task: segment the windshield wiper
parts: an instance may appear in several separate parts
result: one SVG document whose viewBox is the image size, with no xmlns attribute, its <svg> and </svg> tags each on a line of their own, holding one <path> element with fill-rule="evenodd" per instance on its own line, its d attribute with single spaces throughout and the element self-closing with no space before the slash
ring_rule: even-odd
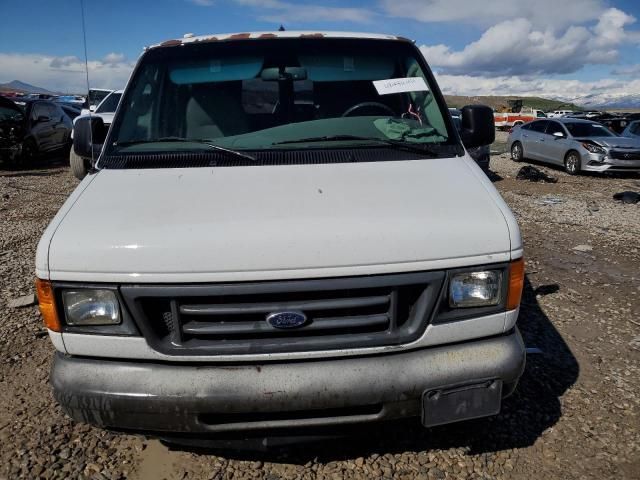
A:
<svg viewBox="0 0 640 480">
<path fill-rule="evenodd" d="M 250 160 L 255 162 L 257 160 L 254 156 L 238 151 L 226 148 L 216 144 L 212 143 L 208 140 L 204 139 L 188 139 L 180 137 L 161 137 L 161 138 L 149 140 L 144 139 L 119 142 L 112 144 L 117 147 L 125 147 L 135 145 L 154 143 L 170 142 L 193 143 L 209 147 L 214 150 Z"/>
<path fill-rule="evenodd" d="M 353 140 L 374 142 L 392 146 L 414 152 L 418 152 L 426 155 L 437 156 L 441 153 L 432 148 L 432 147 L 437 145 L 433 144 L 423 146 L 419 144 L 412 143 L 404 141 L 389 139 L 385 139 L 377 137 L 368 137 L 344 134 L 339 135 L 321 136 L 284 141 L 275 142 L 271 144 L 273 146 L 280 145 L 306 143 L 310 143 L 328 141 L 349 141 Z"/>
</svg>

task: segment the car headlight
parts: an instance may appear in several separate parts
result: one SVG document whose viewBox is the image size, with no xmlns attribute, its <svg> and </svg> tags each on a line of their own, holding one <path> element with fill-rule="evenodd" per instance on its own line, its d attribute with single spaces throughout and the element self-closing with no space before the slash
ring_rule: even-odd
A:
<svg viewBox="0 0 640 480">
<path fill-rule="evenodd" d="M 78 290 L 68 290 L 62 292 L 62 297 L 64 308 L 66 324 L 72 326 L 95 325 L 115 325 L 120 323 L 121 319 L 119 305 L 115 292 L 111 290 L 91 289 L 80 289 Z"/>
<path fill-rule="evenodd" d="M 449 283 L 449 306 L 453 308 L 478 307 L 498 305 L 501 301 L 502 283 L 502 271 L 494 270 L 484 270 L 482 271 L 475 271 L 456 274 L 452 277 Z"/>
<path fill-rule="evenodd" d="M 582 146 L 591 153 L 602 154 L 606 153 L 605 149 L 595 144 L 587 142 L 582 142 Z"/>
</svg>

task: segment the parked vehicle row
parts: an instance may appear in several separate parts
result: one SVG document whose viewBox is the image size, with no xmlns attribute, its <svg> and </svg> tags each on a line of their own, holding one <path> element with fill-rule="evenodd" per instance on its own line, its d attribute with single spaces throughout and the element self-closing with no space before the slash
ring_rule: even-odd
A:
<svg viewBox="0 0 640 480">
<path fill-rule="evenodd" d="M 515 128 L 509 134 L 508 145 L 512 159 L 519 162 L 525 159 L 535 160 L 562 166 L 568 174 L 575 175 L 582 171 L 603 172 L 640 172 L 640 141 L 634 138 L 622 137 L 610 131 L 606 126 L 594 121 L 566 117 L 537 120 Z"/>
</svg>

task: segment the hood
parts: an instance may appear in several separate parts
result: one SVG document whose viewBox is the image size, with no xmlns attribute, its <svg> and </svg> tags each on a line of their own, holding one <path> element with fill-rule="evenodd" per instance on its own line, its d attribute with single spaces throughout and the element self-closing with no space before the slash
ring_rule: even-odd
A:
<svg viewBox="0 0 640 480">
<path fill-rule="evenodd" d="M 48 259 L 50 276 L 53 280 L 179 282 L 250 280 L 395 272 L 508 261 L 511 249 L 509 231 L 499 195 L 468 157 L 409 161 L 347 164 L 130 170 L 101 170 L 87 185 L 60 222 L 50 243 Z"/>
<path fill-rule="evenodd" d="M 608 136 L 604 137 L 594 137 L 576 138 L 576 140 L 581 141 L 591 141 L 596 143 L 602 146 L 612 148 L 617 148 L 640 149 L 640 140 L 633 138 L 613 136 Z"/>
</svg>

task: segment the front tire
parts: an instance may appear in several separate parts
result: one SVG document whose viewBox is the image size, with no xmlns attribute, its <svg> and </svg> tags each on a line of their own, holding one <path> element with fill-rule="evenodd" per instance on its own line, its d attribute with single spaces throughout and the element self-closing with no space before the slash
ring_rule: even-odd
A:
<svg viewBox="0 0 640 480">
<path fill-rule="evenodd" d="M 69 154 L 69 159 L 71 172 L 73 176 L 81 180 L 86 176 L 88 170 L 87 163 L 85 159 L 76 154 L 72 147 Z"/>
<path fill-rule="evenodd" d="M 511 149 L 511 159 L 515 162 L 521 162 L 524 158 L 524 154 L 522 144 L 518 141 L 516 141 L 512 144 Z"/>
<path fill-rule="evenodd" d="M 28 139 L 23 142 L 22 146 L 22 150 L 18 161 L 19 165 L 23 167 L 30 167 L 37 161 L 39 157 L 39 153 L 37 145 L 32 139 Z"/>
<path fill-rule="evenodd" d="M 570 175 L 576 175 L 580 173 L 581 167 L 581 162 L 580 157 L 578 153 L 574 151 L 569 151 L 565 157 L 564 163 L 565 171 Z"/>
</svg>

